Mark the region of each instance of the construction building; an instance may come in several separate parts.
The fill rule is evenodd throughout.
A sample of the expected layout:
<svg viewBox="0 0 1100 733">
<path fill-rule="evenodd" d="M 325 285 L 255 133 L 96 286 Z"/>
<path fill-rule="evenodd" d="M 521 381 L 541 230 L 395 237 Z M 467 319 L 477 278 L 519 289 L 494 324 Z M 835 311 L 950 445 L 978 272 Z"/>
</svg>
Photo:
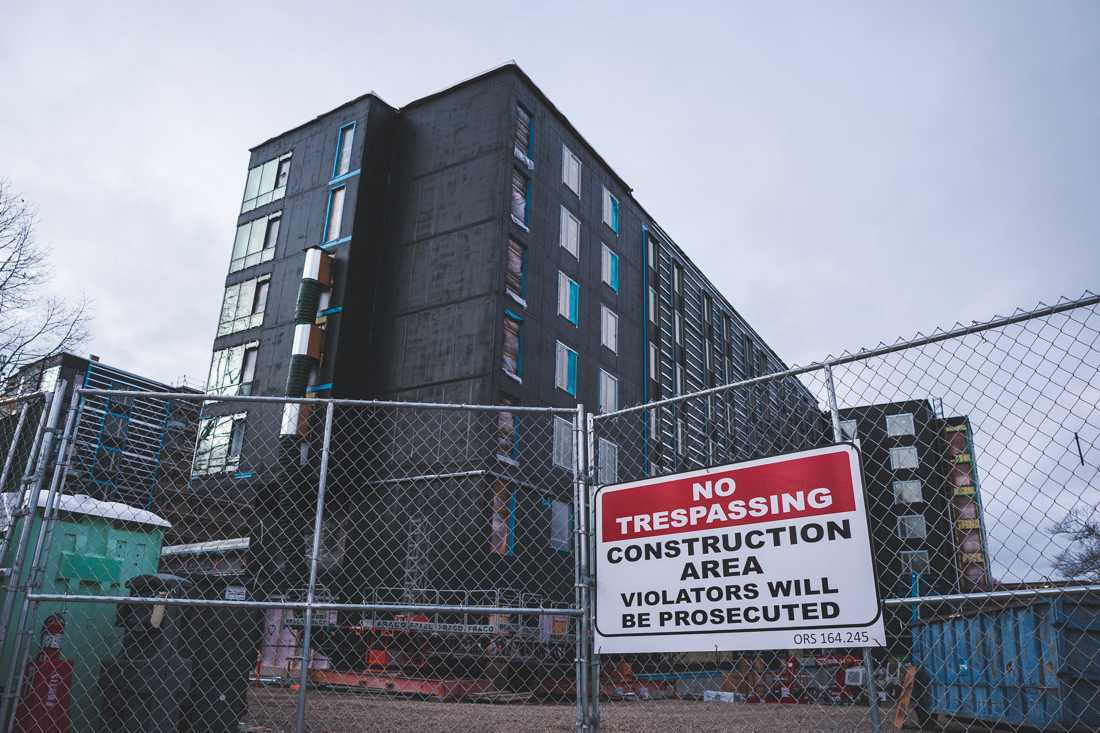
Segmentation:
<svg viewBox="0 0 1100 733">
<path fill-rule="evenodd" d="M 426 402 L 546 406 L 604 411 L 781 370 L 783 362 L 634 197 L 632 189 L 517 65 L 508 64 L 397 109 L 371 92 L 253 147 L 231 252 L 207 389 L 213 393 L 363 398 Z M 353 410 L 336 412 L 320 582 L 336 599 L 434 602 L 456 587 L 508 605 L 565 605 L 574 597 L 571 510 L 574 475 L 572 421 L 561 416 Z M 295 584 L 304 565 L 284 549 L 306 547 L 318 468 L 318 410 L 224 403 L 204 408 L 191 485 L 253 505 L 268 531 L 252 551 L 283 570 L 268 592 Z M 598 446 L 599 479 L 606 483 L 818 445 L 832 437 L 815 398 L 793 377 L 699 403 L 652 411 L 620 437 L 608 436 Z"/>
<path fill-rule="evenodd" d="M 194 503 L 185 482 L 180 482 L 192 460 L 195 434 L 201 404 L 197 401 L 125 396 L 86 395 L 79 404 L 80 418 L 74 425 L 69 471 L 65 485 L 66 494 L 83 494 L 102 501 L 118 502 L 163 516 L 173 525 L 168 538 L 180 542 L 226 531 L 222 521 L 233 512 L 232 507 L 211 505 L 208 499 Z M 40 392 L 52 393 L 60 383 L 66 385 L 61 404 L 68 408 L 73 388 L 159 392 L 199 392 L 195 389 L 165 384 L 101 362 L 97 356 L 82 357 L 71 353 L 60 353 L 24 366 L 7 380 L 2 397 L 8 399 Z M 34 439 L 34 426 L 27 423 L 18 438 L 24 449 L 15 448 L 21 455 Z M 19 471 L 12 471 L 3 491 L 18 491 Z M 14 413 L 0 419 L 15 420 Z M 62 413 L 60 429 L 67 414 Z"/>
<path fill-rule="evenodd" d="M 969 420 L 965 417 L 940 417 L 930 400 L 913 400 L 841 409 L 841 433 L 860 447 L 881 594 L 882 598 L 948 594 L 988 590 L 989 580 L 977 477 Z M 908 654 L 912 613 L 908 608 L 886 608 L 887 636 L 893 644 L 893 652 L 903 656 Z"/>
</svg>

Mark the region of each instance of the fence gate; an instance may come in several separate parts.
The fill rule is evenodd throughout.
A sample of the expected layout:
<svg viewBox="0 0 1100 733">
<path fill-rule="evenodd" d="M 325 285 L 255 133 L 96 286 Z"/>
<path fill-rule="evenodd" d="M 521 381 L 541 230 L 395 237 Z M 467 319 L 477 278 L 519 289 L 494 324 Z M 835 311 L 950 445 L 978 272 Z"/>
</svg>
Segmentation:
<svg viewBox="0 0 1100 733">
<path fill-rule="evenodd" d="M 895 730 L 895 722 L 929 726 L 951 720 L 967 729 L 1097 730 L 1100 726 L 1100 491 L 1097 470 L 1100 441 L 1100 299 L 1092 295 L 1042 308 L 772 374 L 744 375 L 742 353 L 714 354 L 731 384 L 591 417 L 589 435 L 595 484 L 613 484 L 803 450 L 845 441 L 859 448 L 888 644 L 867 654 L 839 645 L 757 651 L 715 650 L 656 654 L 592 655 L 592 700 L 605 724 L 628 730 L 641 714 L 657 729 L 710 729 L 848 731 Z M 689 610 L 768 604 L 766 590 L 758 600 L 743 602 L 689 602 Z"/>
</svg>

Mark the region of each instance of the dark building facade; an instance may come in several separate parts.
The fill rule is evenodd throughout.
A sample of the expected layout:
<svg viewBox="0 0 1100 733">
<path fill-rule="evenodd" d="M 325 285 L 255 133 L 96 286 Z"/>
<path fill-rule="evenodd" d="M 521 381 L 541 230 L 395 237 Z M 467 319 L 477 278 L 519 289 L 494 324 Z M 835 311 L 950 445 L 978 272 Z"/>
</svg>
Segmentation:
<svg viewBox="0 0 1100 733">
<path fill-rule="evenodd" d="M 606 411 L 786 368 L 779 358 L 636 200 L 632 191 L 517 65 L 509 64 L 397 109 L 370 93 L 253 148 L 214 348 L 208 391 L 224 394 L 287 394 L 475 404 L 516 404 Z M 448 415 L 429 429 L 392 430 L 398 417 L 349 416 L 334 433 L 363 437 L 347 453 L 336 443 L 332 459 L 369 467 L 357 478 L 330 486 L 334 506 L 326 536 L 333 548 L 378 545 L 347 534 L 366 515 L 385 549 L 374 561 L 335 562 L 327 578 L 332 587 L 466 587 L 478 583 L 544 592 L 549 602 L 565 602 L 573 595 L 568 512 L 573 480 L 571 421 L 558 416 L 550 427 L 522 414 Z M 600 479 L 610 481 L 735 460 L 822 443 L 828 428 L 812 395 L 795 378 L 699 404 L 654 410 L 634 433 L 600 440 Z M 289 504 L 272 445 L 278 435 L 298 440 L 315 467 L 316 417 L 295 406 L 276 411 L 222 404 L 205 413 L 193 473 L 205 485 L 219 484 L 260 505 Z M 445 495 L 453 523 L 418 513 L 414 496 L 429 489 L 402 478 L 472 468 L 482 474 L 430 485 L 430 492 Z M 447 438 L 464 430 L 496 438 L 456 444 Z M 426 556 L 423 547 L 438 548 L 439 558 Z"/>
<path fill-rule="evenodd" d="M 125 396 L 86 395 L 80 403 L 80 416 L 72 435 L 73 446 L 65 489 L 67 494 L 84 494 L 100 500 L 122 503 L 159 514 L 173 524 L 167 537 L 179 541 L 220 531 L 220 525 L 210 522 L 226 510 L 211 511 L 208 496 L 201 504 L 193 504 L 184 482 L 180 482 L 192 460 L 200 406 L 198 401 Z M 30 364 L 13 374 L 5 386 L 5 399 L 37 392 L 50 393 L 63 384 L 62 406 L 68 408 L 73 388 L 159 392 L 194 392 L 198 390 L 169 385 L 100 362 L 98 357 L 83 357 L 70 353 L 61 353 Z M 33 426 L 28 426 L 20 437 L 28 450 L 33 436 Z M 16 491 L 17 472 L 12 473 L 5 491 Z M 63 412 L 58 429 L 63 425 L 66 416 Z"/>
<path fill-rule="evenodd" d="M 860 447 L 882 598 L 947 594 L 988 589 L 988 576 L 975 467 L 967 417 L 939 417 L 929 400 L 913 400 L 841 409 L 841 432 Z M 909 644 L 908 628 L 913 616 L 909 608 L 891 607 L 886 608 L 887 633 L 897 652 L 905 653 Z"/>
</svg>

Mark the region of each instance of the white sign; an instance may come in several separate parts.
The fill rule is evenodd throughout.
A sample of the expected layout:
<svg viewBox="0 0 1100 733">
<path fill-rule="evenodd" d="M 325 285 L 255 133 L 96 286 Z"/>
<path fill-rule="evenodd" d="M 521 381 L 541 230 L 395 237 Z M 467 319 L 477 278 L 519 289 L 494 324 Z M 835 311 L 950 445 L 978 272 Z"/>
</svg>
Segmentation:
<svg viewBox="0 0 1100 733">
<path fill-rule="evenodd" d="M 600 653 L 624 653 L 885 646 L 885 637 L 875 576 L 859 457 L 854 446 L 844 444 L 709 469 L 600 488 L 596 494 L 596 650 Z"/>
</svg>

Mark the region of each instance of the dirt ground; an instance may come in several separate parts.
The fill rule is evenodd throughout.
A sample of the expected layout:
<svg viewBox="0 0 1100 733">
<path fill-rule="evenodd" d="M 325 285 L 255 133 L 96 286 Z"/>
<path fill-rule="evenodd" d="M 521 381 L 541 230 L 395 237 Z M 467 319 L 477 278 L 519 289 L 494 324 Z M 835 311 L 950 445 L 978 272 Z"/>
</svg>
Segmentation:
<svg viewBox="0 0 1100 733">
<path fill-rule="evenodd" d="M 574 728 L 574 707 L 570 704 L 549 704 L 533 705 L 473 703 L 445 703 L 392 698 L 370 693 L 321 691 L 310 690 L 307 706 L 307 729 L 316 733 L 357 733 L 369 731 L 414 731 L 418 733 L 471 733 L 572 732 Z M 675 733 L 680 731 L 738 733 L 856 733 L 870 730 L 866 707 L 759 704 L 753 705 L 671 700 L 667 701 L 605 703 L 602 707 L 602 730 L 608 733 Z M 263 688 L 251 690 L 249 725 L 241 729 L 250 733 L 281 733 L 292 730 L 297 693 L 285 688 Z M 892 711 L 883 710 L 883 718 L 892 722 Z"/>
</svg>

